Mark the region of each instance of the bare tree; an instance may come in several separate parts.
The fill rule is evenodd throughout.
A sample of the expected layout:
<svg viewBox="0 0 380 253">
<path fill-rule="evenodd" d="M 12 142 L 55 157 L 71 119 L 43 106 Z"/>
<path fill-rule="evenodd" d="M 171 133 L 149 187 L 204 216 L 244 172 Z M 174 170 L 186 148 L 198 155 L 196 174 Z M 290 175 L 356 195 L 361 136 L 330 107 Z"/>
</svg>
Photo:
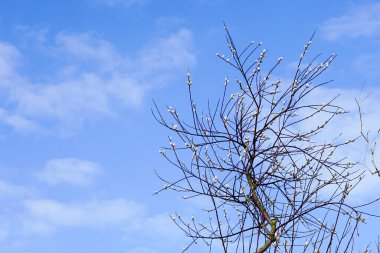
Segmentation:
<svg viewBox="0 0 380 253">
<path fill-rule="evenodd" d="M 368 135 L 362 132 L 355 138 L 342 141 L 339 134 L 333 139 L 324 139 L 324 129 L 334 118 L 346 113 L 344 109 L 334 103 L 335 98 L 325 103 L 305 104 L 305 97 L 330 81 L 318 82 L 320 75 L 326 71 L 336 55 L 332 55 L 317 65 L 320 55 L 305 64 L 304 59 L 312 42 L 314 34 L 303 48 L 293 79 L 288 83 L 271 79 L 272 74 L 282 61 L 282 56 L 263 74 L 263 63 L 267 53 L 265 49 L 261 50 L 262 44 L 251 43 L 241 52 L 235 45 L 226 27 L 226 38 L 231 58 L 216 54 L 219 58 L 234 69 L 239 77 L 234 81 L 225 78 L 223 95 L 214 107 L 210 105 L 201 113 L 193 99 L 191 75 L 187 76 L 189 103 L 192 115 L 190 122 L 183 121 L 175 108 L 167 107 L 170 118 L 165 117 L 155 104 L 154 116 L 160 124 L 174 132 L 175 137 L 169 137 L 170 146 L 159 151 L 180 173 L 176 181 L 168 180 L 158 175 L 166 185 L 156 193 L 169 189 L 185 193 L 185 198 L 207 197 L 211 206 L 204 210 L 207 217 L 202 223 L 198 217 L 185 218 L 177 213 L 171 217 L 191 240 L 184 250 L 201 241 L 211 249 L 224 252 L 348 252 L 353 250 L 359 223 L 364 222 L 365 213 L 363 208 L 378 200 L 355 206 L 347 201 L 347 197 L 362 179 L 366 169 L 362 163 L 351 161 L 340 152 L 344 148 L 363 138 L 369 143 Z"/>
</svg>

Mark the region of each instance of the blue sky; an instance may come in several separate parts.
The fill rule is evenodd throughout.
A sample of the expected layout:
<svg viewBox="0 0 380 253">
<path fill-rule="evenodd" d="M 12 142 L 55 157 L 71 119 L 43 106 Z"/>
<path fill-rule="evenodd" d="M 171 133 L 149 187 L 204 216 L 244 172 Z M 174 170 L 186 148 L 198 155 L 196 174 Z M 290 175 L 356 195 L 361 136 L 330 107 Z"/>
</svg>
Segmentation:
<svg viewBox="0 0 380 253">
<path fill-rule="evenodd" d="M 0 251 L 5 253 L 116 252 L 151 253 L 180 251 L 186 240 L 171 222 L 168 215 L 178 210 L 188 215 L 196 212 L 200 204 L 196 202 L 183 201 L 179 195 L 167 192 L 158 196 L 151 195 L 162 186 L 154 174 L 154 168 L 171 177 L 175 171 L 159 156 L 158 149 L 167 142 L 168 132 L 155 122 L 150 111 L 153 99 L 165 110 L 167 105 L 175 106 L 179 111 L 185 110 L 186 74 L 189 67 L 193 77 L 194 93 L 201 104 L 220 95 L 225 75 L 231 71 L 214 56 L 216 52 L 227 52 L 224 39 L 223 20 L 227 23 L 240 48 L 252 40 L 263 42 L 273 63 L 279 56 L 284 56 L 284 64 L 277 74 L 285 78 L 295 70 L 294 64 L 311 34 L 317 29 L 310 55 L 321 53 L 326 57 L 335 52 L 339 56 L 325 77 L 336 80 L 331 85 L 319 91 L 314 98 L 319 99 L 341 92 L 340 104 L 355 111 L 354 97 L 367 97 L 363 104 L 369 128 L 377 129 L 380 125 L 378 115 L 380 88 L 380 4 L 376 1 L 281 1 L 171 0 L 165 1 L 139 0 L 68 0 L 63 2 L 36 0 L 0 1 Z M 363 200 L 374 196 L 378 178 L 368 176 L 364 185 L 358 188 L 355 197 Z M 333 125 L 333 129 L 341 129 L 349 135 L 357 130 L 356 115 L 350 115 Z M 376 225 L 374 220 L 365 234 L 377 238 Z M 353 158 L 359 157 L 362 153 L 359 147 L 351 151 Z"/>
</svg>

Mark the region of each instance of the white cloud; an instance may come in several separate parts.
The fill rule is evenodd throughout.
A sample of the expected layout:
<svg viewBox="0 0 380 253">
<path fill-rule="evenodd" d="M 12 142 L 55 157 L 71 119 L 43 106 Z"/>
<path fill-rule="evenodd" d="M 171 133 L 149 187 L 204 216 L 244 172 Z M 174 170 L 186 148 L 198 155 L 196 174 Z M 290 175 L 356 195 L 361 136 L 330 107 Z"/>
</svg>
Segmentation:
<svg viewBox="0 0 380 253">
<path fill-rule="evenodd" d="M 0 113 L 0 122 L 17 130 L 25 132 L 42 131 L 46 129 L 64 131 L 82 126 L 86 121 L 102 117 L 116 116 L 120 111 L 140 105 L 147 91 L 167 82 L 173 75 L 173 70 L 194 64 L 196 58 L 191 51 L 192 43 L 192 33 L 186 29 L 181 29 L 177 32 L 172 34 L 165 38 L 160 38 L 144 47 L 137 53 L 128 56 L 119 51 L 109 42 L 100 38 L 94 34 L 88 33 L 75 34 L 64 32 L 57 34 L 52 42 L 45 38 L 40 40 L 45 41 L 38 46 L 44 48 L 43 56 L 49 58 L 47 62 L 37 62 L 42 68 L 47 67 L 50 72 L 42 73 L 41 77 L 23 72 L 18 66 L 23 63 L 23 55 L 16 47 L 8 43 L 0 43 L 0 85 L 3 104 Z M 54 66 L 52 71 L 49 66 Z"/>
<path fill-rule="evenodd" d="M 380 95 L 380 90 L 375 88 L 362 89 L 333 88 L 322 87 L 318 88 L 307 96 L 304 102 L 308 104 L 322 103 L 326 103 L 334 97 L 339 95 L 333 104 L 338 105 L 346 109 L 349 113 L 340 115 L 335 118 L 328 127 L 323 129 L 323 134 L 329 138 L 333 138 L 338 134 L 342 132 L 342 139 L 352 138 L 360 133 L 360 125 L 358 107 L 355 101 L 356 98 L 360 102 L 363 112 L 365 113 L 363 125 L 366 129 L 376 131 L 380 126 L 380 119 L 377 115 L 377 106 L 380 106 L 380 102 L 378 98 Z M 311 119 L 308 123 L 316 125 L 318 121 L 322 123 L 322 118 L 326 118 L 324 117 Z"/>
<path fill-rule="evenodd" d="M 104 230 L 108 229 L 115 230 L 119 230 L 121 238 L 127 241 L 130 245 L 131 252 L 161 252 L 165 252 L 174 247 L 180 248 L 188 240 L 172 221 L 167 214 L 147 215 L 146 207 L 122 198 L 113 200 L 104 200 L 81 202 L 62 202 L 50 199 L 43 199 L 29 200 L 25 201 L 25 211 L 19 221 L 23 235 L 29 237 L 39 235 L 51 235 L 63 229 L 73 229 L 84 228 L 93 230 L 98 229 Z M 145 245 L 147 240 L 149 240 L 149 245 Z"/>
<path fill-rule="evenodd" d="M 86 230 L 91 237 L 93 233 L 108 233 L 119 234 L 119 239 L 127 241 L 128 245 L 127 252 L 167 252 L 174 247 L 180 249 L 185 241 L 183 235 L 171 220 L 167 214 L 159 214 L 155 210 L 135 201 L 122 198 L 78 199 L 76 195 L 71 196 L 71 200 L 48 197 L 44 194 L 55 195 L 54 189 L 47 188 L 40 184 L 38 188 L 30 188 L 26 186 L 17 185 L 0 180 L 0 203 L 4 208 L 0 209 L 0 252 L 26 252 L 31 241 L 37 238 L 44 240 L 47 236 L 60 238 L 71 231 Z M 67 183 L 85 185 L 93 181 L 93 172 L 97 165 L 90 162 L 70 158 L 50 160 L 39 174 L 40 178 L 52 184 Z M 148 239 L 150 241 L 149 245 L 145 244 Z M 36 183 L 32 179 L 31 184 Z"/>
<path fill-rule="evenodd" d="M 16 25 L 13 30 L 14 34 L 21 38 L 22 45 L 27 47 L 29 48 L 34 47 L 43 51 L 45 46 L 48 41 L 49 30 L 46 27 L 42 28 L 38 26 Z"/>
<path fill-rule="evenodd" d="M 26 187 L 12 184 L 8 182 L 2 181 L 0 179 L 0 198 L 5 198 L 5 197 L 9 198 L 13 198 L 26 195 L 30 193 L 30 188 L 29 191 Z"/>
<path fill-rule="evenodd" d="M 333 104 L 339 105 L 350 113 L 339 115 L 325 127 L 320 135 L 316 136 L 313 140 L 319 143 L 330 142 L 341 134 L 337 141 L 342 142 L 359 136 L 361 128 L 358 109 L 355 98 L 359 101 L 362 111 L 365 113 L 363 117 L 363 130 L 366 131 L 370 130 L 372 142 L 376 138 L 375 134 L 380 127 L 380 119 L 378 116 L 378 108 L 380 108 L 380 89 L 373 88 L 364 90 L 339 88 L 324 88 L 317 89 L 306 97 L 305 104 L 319 104 L 326 103 L 336 95 L 340 94 Z M 338 150 L 335 155 L 341 157 L 346 157 L 353 162 L 360 162 L 373 171 L 371 164 L 368 150 L 366 150 L 366 144 L 362 139 L 352 144 L 347 145 Z M 358 202 L 363 202 L 377 197 L 377 193 L 373 191 L 368 191 L 368 189 L 374 189 L 378 186 L 380 179 L 377 175 L 373 175 L 367 170 L 365 178 L 356 188 L 351 195 L 351 200 Z M 310 119 L 299 126 L 300 129 L 310 129 L 325 121 L 327 116 L 320 115 Z M 376 162 L 380 165 L 380 149 L 378 148 L 376 152 Z"/>
<path fill-rule="evenodd" d="M 66 203 L 48 199 L 40 199 L 38 200 L 29 200 L 25 202 L 27 218 L 24 222 L 24 229 L 31 232 L 42 233 L 50 233 L 61 227 L 83 227 L 102 228 L 107 227 L 120 226 L 131 221 L 140 215 L 143 209 L 141 205 L 122 199 L 108 200 L 79 203 Z"/>
<path fill-rule="evenodd" d="M 128 250 L 139 252 L 165 252 L 174 246 L 180 248 L 184 242 L 184 236 L 171 220 L 167 214 L 158 214 L 153 211 L 148 213 L 147 207 L 139 203 L 123 198 L 76 200 L 63 200 L 42 197 L 49 189 L 40 188 L 38 194 L 31 194 L 30 189 L 0 180 L 0 203 L 4 208 L 0 209 L 0 252 L 24 252 L 29 242 L 35 238 L 42 238 L 46 236 L 62 236 L 58 232 L 85 229 L 90 235 L 93 231 L 104 233 L 119 233 L 120 240 L 126 240 L 130 245 Z M 151 242 L 147 247 L 146 243 L 147 239 Z"/>
<path fill-rule="evenodd" d="M 73 34 L 65 32 L 61 32 L 55 36 L 55 41 L 57 49 L 62 52 L 63 56 L 71 60 L 75 60 L 75 62 L 81 61 L 83 63 L 91 63 L 99 66 L 97 69 L 103 72 L 111 71 L 117 69 L 124 57 L 114 48 L 110 42 L 103 40 L 95 35 L 90 33 Z"/>
<path fill-rule="evenodd" d="M 0 78 L 3 79 L 8 80 L 8 79 L 17 75 L 15 68 L 20 64 L 21 56 L 20 52 L 17 49 L 17 48 L 12 45 L 8 43 L 5 43 L 0 41 Z"/>
<path fill-rule="evenodd" d="M 347 14 L 339 17 L 335 17 L 328 20 L 323 24 L 322 29 L 322 33 L 327 40 L 336 40 L 342 38 L 348 38 L 367 37 L 380 35 L 380 3 L 375 2 L 375 3 L 362 6 L 358 6 Z"/>
<path fill-rule="evenodd" d="M 185 29 L 180 29 L 178 32 L 167 37 L 168 38 L 161 39 L 150 45 L 144 48 L 143 52 L 139 56 L 137 61 L 139 66 L 140 65 L 145 67 L 142 70 L 144 74 L 146 74 L 153 70 L 156 71 L 160 71 L 173 68 L 173 66 L 187 66 L 195 64 L 195 56 L 188 50 L 185 48 L 190 48 L 192 44 L 192 34 L 189 30 Z"/>
<path fill-rule="evenodd" d="M 4 109 L 0 108 L 0 121 L 7 125 L 11 127 L 16 131 L 22 133 L 41 132 L 42 130 L 36 123 L 20 115 L 10 113 Z"/>
<path fill-rule="evenodd" d="M 51 185 L 64 184 L 69 184 L 81 186 L 87 186 L 93 183 L 93 178 L 101 172 L 101 168 L 98 164 L 88 161 L 81 160 L 72 158 L 66 158 L 62 159 L 53 159 L 47 162 L 43 170 L 38 173 L 37 176 L 39 179 Z"/>
<path fill-rule="evenodd" d="M 123 229 L 124 234 L 123 238 L 135 247 L 130 252 L 145 252 L 149 253 L 168 252 L 168 250 L 175 248 L 180 249 L 189 242 L 188 239 L 180 229 L 173 222 L 168 214 L 157 214 L 152 216 L 144 215 L 133 220 L 125 225 Z M 148 246 L 146 240 L 150 242 Z"/>
<path fill-rule="evenodd" d="M 132 7 L 132 6 L 145 4 L 148 0 L 94 0 L 92 1 L 96 4 L 104 5 L 110 7 L 120 7 L 118 6 L 125 7 Z"/>
<path fill-rule="evenodd" d="M 362 78 L 365 80 L 367 78 L 375 78 L 375 80 L 378 80 L 379 75 L 380 63 L 380 53 L 379 51 L 377 52 L 370 52 L 372 53 L 365 52 L 361 53 L 355 60 L 354 65 L 355 69 L 366 75 Z"/>
<path fill-rule="evenodd" d="M 168 243 L 172 243 L 181 239 L 184 239 L 179 229 L 170 218 L 169 214 L 159 214 L 149 217 L 144 216 L 139 219 L 136 219 L 132 222 L 128 224 L 123 229 L 125 233 L 125 237 L 134 240 L 136 239 L 134 235 L 144 233 L 146 237 L 151 239 L 158 238 L 157 235 L 159 235 L 160 242 L 165 241 Z"/>
</svg>

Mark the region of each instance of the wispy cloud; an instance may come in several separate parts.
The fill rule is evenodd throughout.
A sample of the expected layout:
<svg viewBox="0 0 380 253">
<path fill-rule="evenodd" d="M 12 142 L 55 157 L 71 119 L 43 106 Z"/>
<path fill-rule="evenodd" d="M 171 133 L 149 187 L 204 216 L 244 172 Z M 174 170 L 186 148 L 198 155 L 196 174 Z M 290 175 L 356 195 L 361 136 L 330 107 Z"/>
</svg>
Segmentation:
<svg viewBox="0 0 380 253">
<path fill-rule="evenodd" d="M 347 140 L 361 136 L 361 126 L 365 132 L 370 131 L 370 138 L 372 143 L 376 138 L 376 134 L 380 127 L 380 121 L 377 110 L 380 106 L 380 102 L 378 98 L 380 95 L 380 90 L 375 88 L 365 90 L 340 88 L 325 88 L 318 88 L 307 97 L 304 102 L 307 104 L 319 104 L 326 103 L 336 96 L 339 95 L 333 103 L 345 109 L 349 113 L 337 115 L 322 131 L 320 135 L 315 136 L 313 140 L 317 143 L 328 143 L 333 141 L 343 143 Z M 366 143 L 360 138 L 357 142 L 351 143 L 340 148 L 334 154 L 336 158 L 346 158 L 346 161 L 359 162 L 358 167 L 354 167 L 352 172 L 360 167 L 360 170 L 364 169 L 366 171 L 364 180 L 351 192 L 351 200 L 357 202 L 363 202 L 377 197 L 377 193 L 367 189 L 376 188 L 379 182 L 379 176 L 371 174 L 374 170 L 370 160 L 369 152 Z M 320 114 L 303 123 L 298 127 L 301 129 L 310 129 L 323 122 L 327 119 L 327 115 Z M 358 108 L 355 99 L 357 99 L 361 107 L 363 114 L 363 125 L 361 125 Z M 377 155 L 380 151 L 379 147 L 377 147 L 375 159 L 378 165 L 380 162 L 380 157 Z"/>
<path fill-rule="evenodd" d="M 149 0 L 93 0 L 93 3 L 100 5 L 103 5 L 109 7 L 132 7 L 132 6 L 145 4 Z"/>
<path fill-rule="evenodd" d="M 376 36 L 380 35 L 380 3 L 376 2 L 375 3 L 362 6 L 357 6 L 348 13 L 344 15 L 337 17 L 332 18 L 326 21 L 322 26 L 322 33 L 325 38 L 332 41 L 343 38 L 350 38 L 367 37 Z"/>
<path fill-rule="evenodd" d="M 30 194 L 30 189 L 28 189 L 25 187 L 17 185 L 12 184 L 8 182 L 0 180 L 0 198 L 13 198 L 28 195 Z"/>
<path fill-rule="evenodd" d="M 145 239 L 149 238 L 152 240 L 157 239 L 157 235 L 159 234 L 159 241 L 168 243 L 172 243 L 179 240 L 184 239 L 182 235 L 178 233 L 179 229 L 170 218 L 168 214 L 160 214 L 152 216 L 144 216 L 134 220 L 126 225 L 123 229 L 126 237 L 130 240 L 134 240 L 141 239 L 136 237 L 136 234 L 145 234 Z"/>
<path fill-rule="evenodd" d="M 31 237 L 37 235 L 51 235 L 63 229 L 76 229 L 80 228 L 110 230 L 120 230 L 120 239 L 124 239 L 130 243 L 130 249 L 135 253 L 134 249 L 151 252 L 161 252 L 166 251 L 174 245 L 178 246 L 179 243 L 184 243 L 184 237 L 168 215 L 162 214 L 158 214 L 150 216 L 147 213 L 146 207 L 135 202 L 120 198 L 121 199 L 88 201 L 78 202 L 65 202 L 49 199 L 38 199 L 25 201 L 25 210 L 19 222 L 25 236 Z M 149 246 L 145 246 L 148 239 L 150 242 Z"/>
<path fill-rule="evenodd" d="M 12 45 L 8 43 L 0 42 L 0 78 L 3 79 L 13 78 L 16 74 L 17 76 L 16 68 L 19 64 L 21 59 L 21 55 L 15 46 Z"/>
<path fill-rule="evenodd" d="M 64 184 L 68 184 L 82 186 L 87 186 L 93 183 L 94 177 L 101 173 L 101 169 L 99 165 L 93 162 L 81 160 L 73 158 L 66 158 L 62 159 L 53 159 L 47 162 L 45 166 L 37 175 L 40 180 L 47 183 L 51 185 Z"/>
<path fill-rule="evenodd" d="M 61 227 L 107 227 L 118 226 L 136 218 L 143 209 L 141 205 L 122 199 L 95 201 L 80 203 L 66 203 L 48 199 L 41 199 L 37 200 L 29 200 L 25 202 L 26 212 L 29 217 L 24 223 L 26 227 L 25 229 L 37 232 L 52 232 Z"/>
<path fill-rule="evenodd" d="M 149 43 L 138 52 L 132 55 L 126 55 L 119 51 L 109 42 L 92 33 L 72 33 L 62 32 L 54 36 L 54 40 L 41 39 L 44 43 L 44 57 L 48 56 L 50 62 L 38 62 L 39 65 L 55 66 L 54 71 L 49 69 L 49 73 L 43 73 L 43 78 L 21 71 L 19 65 L 23 63 L 23 54 L 17 47 L 8 43 L 0 42 L 0 85 L 4 103 L 0 111 L 0 121 L 5 124 L 17 130 L 27 132 L 45 129 L 54 129 L 62 131 L 72 128 L 79 127 L 88 120 L 100 117 L 115 116 L 118 112 L 140 105 L 147 91 L 162 84 L 173 76 L 172 71 L 179 68 L 185 68 L 195 62 L 195 57 L 191 51 L 192 45 L 192 33 L 186 29 L 181 29 L 165 38 L 161 38 Z"/>
<path fill-rule="evenodd" d="M 172 34 L 165 38 L 162 38 L 154 42 L 147 45 L 143 49 L 138 55 L 137 59 L 135 59 L 137 66 L 144 66 L 143 68 L 135 69 L 136 73 L 145 76 L 149 76 L 154 75 L 158 72 L 172 69 L 177 66 L 187 66 L 195 64 L 195 55 L 187 48 L 191 48 L 193 42 L 192 33 L 187 29 L 179 29 L 176 33 Z"/>
<path fill-rule="evenodd" d="M 22 133 L 24 133 L 41 132 L 42 130 L 36 123 L 22 116 L 15 114 L 13 114 L 4 109 L 0 108 L 0 121 L 11 127 L 16 131 Z"/>
<path fill-rule="evenodd" d="M 182 244 L 184 238 L 167 214 L 157 213 L 146 205 L 131 199 L 116 197 L 93 197 L 89 199 L 78 198 L 81 188 L 71 189 L 78 192 L 78 195 L 74 194 L 70 199 L 62 199 L 58 196 L 54 196 L 54 191 L 43 184 L 36 184 L 38 179 L 50 184 L 63 184 L 62 187 L 69 187 L 76 185 L 84 186 L 96 181 L 96 175 L 100 170 L 99 165 L 93 162 L 69 158 L 64 159 L 53 159 L 47 162 L 45 168 L 38 172 L 38 178 L 34 177 L 30 178 L 29 185 L 19 185 L 0 180 L 0 205 L 4 206 L 0 211 L 0 252 L 26 252 L 27 243 L 35 238 L 58 236 L 60 231 L 75 231 L 82 229 L 104 233 L 110 232 L 119 234 L 121 240 L 127 241 L 130 246 L 126 250 L 132 252 L 166 252 L 175 245 Z M 145 245 L 147 240 L 151 241 L 149 245 Z"/>
<path fill-rule="evenodd" d="M 374 50 L 370 52 L 363 52 L 358 56 L 357 57 L 354 62 L 354 68 L 364 75 L 362 80 L 371 79 L 369 80 L 374 79 L 375 84 L 378 84 L 378 78 L 380 75 L 379 71 L 380 67 L 380 51 L 374 51 Z"/>
</svg>

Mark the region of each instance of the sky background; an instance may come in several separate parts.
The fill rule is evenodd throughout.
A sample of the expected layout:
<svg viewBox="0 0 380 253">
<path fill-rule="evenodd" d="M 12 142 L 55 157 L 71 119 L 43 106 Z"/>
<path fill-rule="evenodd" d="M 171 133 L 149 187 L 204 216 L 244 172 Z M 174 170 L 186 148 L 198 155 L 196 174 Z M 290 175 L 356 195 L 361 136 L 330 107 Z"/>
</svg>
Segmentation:
<svg viewBox="0 0 380 253">
<path fill-rule="evenodd" d="M 326 58 L 335 52 L 338 56 L 332 67 L 321 80 L 334 79 L 334 83 L 316 93 L 314 99 L 325 99 L 337 93 L 343 94 L 337 102 L 354 112 L 334 124 L 327 136 L 336 134 L 338 129 L 349 135 L 358 130 L 357 116 L 353 98 L 358 97 L 363 101 L 367 129 L 377 130 L 380 125 L 378 115 L 380 88 L 380 5 L 378 1 L 300 1 L 161 0 L 75 0 L 58 1 L 36 0 L 0 1 L 0 253 L 119 252 L 144 253 L 179 252 L 187 241 L 171 221 L 168 215 L 179 210 L 188 216 L 198 211 L 199 203 L 192 201 L 182 201 L 180 195 L 168 192 L 155 196 L 151 195 L 163 185 L 154 174 L 155 169 L 170 177 L 175 177 L 176 171 L 160 157 L 158 150 L 167 143 L 168 132 L 157 124 L 151 114 L 154 99 L 163 110 L 170 105 L 176 107 L 178 111 L 186 111 L 186 75 L 188 68 L 192 73 L 194 92 L 200 104 L 218 97 L 222 93 L 224 77 L 231 71 L 214 54 L 228 52 L 224 37 L 223 21 L 227 23 L 236 43 L 242 47 L 251 41 L 262 41 L 268 52 L 268 62 L 275 62 L 278 56 L 284 56 L 284 62 L 276 75 L 285 78 L 295 72 L 295 63 L 312 32 L 317 31 L 310 52 L 310 57 L 320 53 Z M 356 201 L 368 199 L 378 195 L 379 178 L 367 177 L 355 194 Z M 379 220 L 370 220 L 362 235 L 368 241 L 377 239 Z M 353 159 L 361 159 L 362 147 L 355 147 L 349 152 Z M 199 247 L 192 252 L 202 252 Z"/>
</svg>

